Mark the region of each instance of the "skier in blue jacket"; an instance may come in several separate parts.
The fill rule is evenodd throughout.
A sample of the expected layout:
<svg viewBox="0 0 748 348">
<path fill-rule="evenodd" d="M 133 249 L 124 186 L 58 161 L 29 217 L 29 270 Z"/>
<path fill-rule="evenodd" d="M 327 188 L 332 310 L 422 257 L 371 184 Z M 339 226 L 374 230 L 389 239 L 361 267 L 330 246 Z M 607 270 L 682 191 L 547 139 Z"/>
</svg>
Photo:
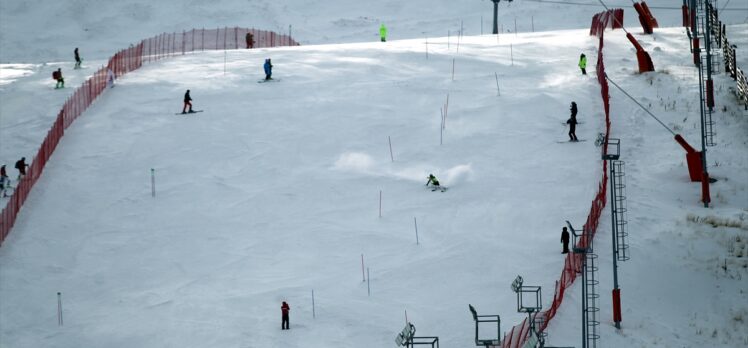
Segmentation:
<svg viewBox="0 0 748 348">
<path fill-rule="evenodd" d="M 264 71 L 266 75 L 265 80 L 271 80 L 272 78 L 272 69 L 273 65 L 271 64 L 271 60 L 269 57 L 267 60 L 266 58 L 264 65 L 263 64 Z"/>
</svg>

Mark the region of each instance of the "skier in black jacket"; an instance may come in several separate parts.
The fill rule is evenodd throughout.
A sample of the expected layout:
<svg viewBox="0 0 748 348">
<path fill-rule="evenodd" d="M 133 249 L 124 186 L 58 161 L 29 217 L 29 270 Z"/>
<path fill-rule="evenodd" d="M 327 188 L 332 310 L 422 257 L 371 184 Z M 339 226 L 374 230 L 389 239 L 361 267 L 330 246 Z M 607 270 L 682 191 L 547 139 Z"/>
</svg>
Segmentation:
<svg viewBox="0 0 748 348">
<path fill-rule="evenodd" d="M 575 130 L 576 126 L 578 123 L 576 118 L 577 112 L 577 106 L 575 102 L 572 102 L 571 105 L 570 109 L 571 113 L 571 117 L 570 118 L 566 123 L 570 125 L 569 135 L 570 139 L 570 141 L 578 141 L 578 139 L 576 135 L 575 134 Z"/>
<path fill-rule="evenodd" d="M 22 157 L 20 160 L 15 163 L 15 167 L 19 172 L 19 179 L 23 178 L 26 174 L 26 168 L 30 166 L 29 165 L 25 163 L 25 157 Z"/>
<path fill-rule="evenodd" d="M 76 63 L 74 68 L 76 69 L 80 69 L 82 61 L 79 55 L 79 52 L 77 46 L 74 51 L 74 55 Z"/>
<path fill-rule="evenodd" d="M 192 113 L 193 113 L 192 106 L 192 102 L 191 104 L 192 99 L 190 96 L 190 90 L 187 90 L 184 96 L 184 105 L 183 109 L 182 114 L 186 114 L 187 112 Z M 189 111 L 187 111 L 188 105 L 189 107 Z"/>
<path fill-rule="evenodd" d="M 4 191 L 7 185 L 8 187 L 10 182 L 6 172 L 5 165 L 3 164 L 0 168 L 0 192 L 4 193 L 3 194 L 3 198 L 5 195 Z"/>
</svg>

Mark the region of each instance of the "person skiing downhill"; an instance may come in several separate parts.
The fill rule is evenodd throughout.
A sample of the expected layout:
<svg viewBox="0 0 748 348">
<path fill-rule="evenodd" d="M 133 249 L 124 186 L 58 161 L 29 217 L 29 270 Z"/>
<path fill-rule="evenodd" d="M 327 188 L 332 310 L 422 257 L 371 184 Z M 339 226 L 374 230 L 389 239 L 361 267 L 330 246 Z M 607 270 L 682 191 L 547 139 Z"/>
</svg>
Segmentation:
<svg viewBox="0 0 748 348">
<path fill-rule="evenodd" d="M 586 75 L 587 58 L 586 58 L 585 54 L 582 53 L 580 57 L 578 65 L 583 75 Z"/>
<path fill-rule="evenodd" d="M 192 102 L 191 104 L 192 99 L 190 96 L 190 90 L 187 90 L 184 96 L 184 105 L 182 113 L 183 114 L 189 113 L 193 113 L 192 106 Z M 189 105 L 189 111 L 186 111 L 188 107 Z"/>
<path fill-rule="evenodd" d="M 431 191 L 434 191 L 440 188 L 441 188 L 440 184 L 436 177 L 432 174 L 429 174 L 427 183 L 426 184 L 427 187 L 430 183 L 433 187 L 433 190 Z"/>
<path fill-rule="evenodd" d="M 382 23 L 379 29 L 380 37 L 381 42 L 386 42 L 387 30 L 387 29 L 383 23 Z"/>
<path fill-rule="evenodd" d="M 58 68 L 58 70 L 53 72 L 52 76 L 54 80 L 56 80 L 57 81 L 55 89 L 64 88 L 64 79 L 62 75 L 61 68 Z"/>
<path fill-rule="evenodd" d="M 281 308 L 282 314 L 282 330 L 286 330 L 290 329 L 289 326 L 289 318 L 290 306 L 284 301 L 283 300 Z"/>
<path fill-rule="evenodd" d="M 82 61 L 79 54 L 78 48 L 76 47 L 74 51 L 74 55 L 76 63 L 75 64 L 74 69 L 80 69 Z"/>
<path fill-rule="evenodd" d="M 575 129 L 577 124 L 578 124 L 576 117 L 577 113 L 577 106 L 575 102 L 572 102 L 570 108 L 571 113 L 571 117 L 568 119 L 566 123 L 569 124 L 570 128 L 569 133 L 570 141 L 574 141 L 574 142 L 578 141 L 578 139 L 575 133 Z"/>
<path fill-rule="evenodd" d="M 272 79 L 272 69 L 273 65 L 271 63 L 271 59 L 269 58 L 267 58 L 263 66 L 266 77 L 265 78 L 266 81 Z"/>
</svg>

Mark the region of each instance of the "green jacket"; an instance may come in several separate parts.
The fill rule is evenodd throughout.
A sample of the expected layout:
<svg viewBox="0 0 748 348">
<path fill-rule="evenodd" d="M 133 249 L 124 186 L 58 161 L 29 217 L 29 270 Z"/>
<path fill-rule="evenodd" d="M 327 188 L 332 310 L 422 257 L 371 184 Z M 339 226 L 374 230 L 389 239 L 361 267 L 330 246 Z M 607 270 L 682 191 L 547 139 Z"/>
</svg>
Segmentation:
<svg viewBox="0 0 748 348">
<path fill-rule="evenodd" d="M 381 39 L 382 38 L 386 38 L 387 34 L 387 29 L 383 23 L 380 27 L 379 31 Z"/>
<path fill-rule="evenodd" d="M 435 186 L 440 186 L 439 181 L 435 178 L 437 177 L 429 177 L 427 178 L 428 180 L 426 185 L 427 187 L 430 183 L 431 184 Z"/>
<path fill-rule="evenodd" d="M 587 64 L 587 62 L 586 55 L 585 57 L 581 57 L 579 62 L 578 65 L 580 68 L 585 69 Z"/>
</svg>

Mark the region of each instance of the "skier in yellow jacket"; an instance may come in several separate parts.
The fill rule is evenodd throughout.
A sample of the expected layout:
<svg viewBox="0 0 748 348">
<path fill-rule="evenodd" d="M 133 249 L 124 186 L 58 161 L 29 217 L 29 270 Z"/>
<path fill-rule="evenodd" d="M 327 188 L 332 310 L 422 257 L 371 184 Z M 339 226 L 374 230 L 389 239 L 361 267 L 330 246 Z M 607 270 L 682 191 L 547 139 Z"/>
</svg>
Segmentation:
<svg viewBox="0 0 748 348">
<path fill-rule="evenodd" d="M 581 70 L 583 75 L 586 75 L 586 71 L 587 61 L 585 54 L 582 53 L 579 60 L 578 66 L 579 66 Z"/>
</svg>

